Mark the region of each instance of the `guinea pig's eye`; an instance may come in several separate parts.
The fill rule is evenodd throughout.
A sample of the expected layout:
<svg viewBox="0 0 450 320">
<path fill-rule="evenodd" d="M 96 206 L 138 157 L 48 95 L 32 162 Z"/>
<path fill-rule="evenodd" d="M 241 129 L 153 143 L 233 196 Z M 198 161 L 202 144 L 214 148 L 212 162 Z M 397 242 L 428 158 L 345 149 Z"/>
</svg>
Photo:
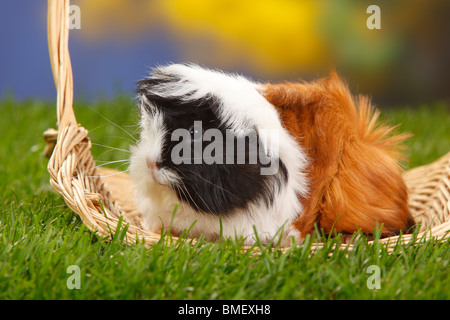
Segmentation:
<svg viewBox="0 0 450 320">
<path fill-rule="evenodd" d="M 198 141 L 202 140 L 203 131 L 201 127 L 199 128 L 198 126 L 194 125 L 192 125 L 188 130 L 191 136 L 191 140 L 194 141 Z"/>
</svg>

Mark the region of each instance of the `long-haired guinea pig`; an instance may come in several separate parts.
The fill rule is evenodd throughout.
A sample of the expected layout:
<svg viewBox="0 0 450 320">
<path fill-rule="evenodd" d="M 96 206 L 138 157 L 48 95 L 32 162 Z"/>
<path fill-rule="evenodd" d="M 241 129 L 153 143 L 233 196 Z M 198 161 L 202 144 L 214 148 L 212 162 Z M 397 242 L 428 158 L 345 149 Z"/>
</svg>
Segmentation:
<svg viewBox="0 0 450 320">
<path fill-rule="evenodd" d="M 155 232 L 169 228 L 174 235 L 188 229 L 190 237 L 203 235 L 207 240 L 216 240 L 220 237 L 242 238 L 246 244 L 253 244 L 257 236 L 264 243 L 277 239 L 295 239 L 300 241 L 317 229 L 329 234 L 336 232 L 350 234 L 359 230 L 370 234 L 378 227 L 385 236 L 406 232 L 415 224 L 407 206 L 408 195 L 399 164 L 398 144 L 404 139 L 404 135 L 392 135 L 392 128 L 377 123 L 378 112 L 374 112 L 367 97 L 353 98 L 346 86 L 334 72 L 327 78 L 312 82 L 269 84 L 256 83 L 243 77 L 192 65 L 174 64 L 153 69 L 149 77 L 139 82 L 137 92 L 141 118 L 140 123 L 141 136 L 138 144 L 132 148 L 130 172 L 136 187 L 136 203 L 143 215 L 145 228 Z"/>
</svg>

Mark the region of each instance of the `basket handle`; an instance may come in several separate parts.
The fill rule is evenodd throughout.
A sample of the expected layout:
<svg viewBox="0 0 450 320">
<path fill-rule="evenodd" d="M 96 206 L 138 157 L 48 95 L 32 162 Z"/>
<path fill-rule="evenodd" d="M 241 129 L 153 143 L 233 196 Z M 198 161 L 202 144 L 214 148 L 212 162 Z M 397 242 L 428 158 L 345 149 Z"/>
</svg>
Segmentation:
<svg viewBox="0 0 450 320">
<path fill-rule="evenodd" d="M 73 78 L 68 45 L 69 30 L 68 25 L 68 19 L 70 0 L 48 0 L 47 32 L 49 52 L 52 71 L 57 92 L 57 105 L 56 103 L 57 113 L 58 129 L 60 130 L 70 124 L 76 125 L 77 124 L 73 108 Z"/>
</svg>

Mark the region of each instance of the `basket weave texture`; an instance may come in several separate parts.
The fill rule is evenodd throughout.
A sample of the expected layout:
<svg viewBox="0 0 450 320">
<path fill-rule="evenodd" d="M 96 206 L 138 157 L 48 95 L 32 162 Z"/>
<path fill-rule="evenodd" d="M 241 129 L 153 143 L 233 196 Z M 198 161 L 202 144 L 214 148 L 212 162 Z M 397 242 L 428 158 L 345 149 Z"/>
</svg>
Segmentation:
<svg viewBox="0 0 450 320">
<path fill-rule="evenodd" d="M 57 92 L 57 110 L 58 130 L 49 130 L 44 133 L 44 138 L 51 144 L 55 144 L 53 151 L 47 150 L 51 154 L 48 166 L 51 185 L 56 192 L 62 195 L 67 205 L 78 215 L 87 227 L 101 236 L 109 237 L 119 228 L 127 224 L 125 240 L 129 243 L 142 242 L 149 246 L 160 240 L 160 234 L 144 230 L 141 226 L 141 215 L 134 204 L 133 181 L 125 174 L 111 169 L 97 168 L 91 153 L 91 142 L 88 136 L 88 131 L 76 122 L 73 106 L 73 79 L 68 47 L 68 37 L 67 16 L 70 0 L 48 0 L 48 41 L 51 65 Z M 403 175 L 409 190 L 409 208 L 416 221 L 422 224 L 417 239 L 426 240 L 431 238 L 448 239 L 450 234 L 450 152 L 433 163 L 406 171 Z M 380 239 L 390 249 L 398 243 L 406 243 L 412 240 L 411 234 Z M 318 243 L 311 248 L 320 248 L 322 244 Z M 351 244 L 346 247 L 351 248 Z"/>
</svg>

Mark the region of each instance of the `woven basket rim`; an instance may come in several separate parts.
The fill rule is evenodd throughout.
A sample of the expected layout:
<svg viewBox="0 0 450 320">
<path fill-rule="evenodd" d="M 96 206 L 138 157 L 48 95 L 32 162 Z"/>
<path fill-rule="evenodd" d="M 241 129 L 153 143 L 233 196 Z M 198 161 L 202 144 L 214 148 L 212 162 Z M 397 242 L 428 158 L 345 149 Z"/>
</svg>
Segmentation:
<svg viewBox="0 0 450 320">
<path fill-rule="evenodd" d="M 122 206 L 109 189 L 108 183 L 113 184 L 105 177 L 107 169 L 97 169 L 91 153 L 91 143 L 87 130 L 77 123 L 73 107 L 73 79 L 68 44 L 68 19 L 64 18 L 68 12 L 70 0 L 48 0 L 48 41 L 51 65 L 57 93 L 57 116 L 58 130 L 48 131 L 43 135 L 52 146 L 46 151 L 50 156 L 48 167 L 51 185 L 56 192 L 62 195 L 68 207 L 77 214 L 89 229 L 101 236 L 111 237 L 115 232 L 126 224 L 126 232 L 125 241 L 129 243 L 142 242 L 149 246 L 161 240 L 161 234 L 145 230 L 133 222 L 133 217 L 139 216 L 137 211 L 125 215 Z M 416 236 L 407 234 L 380 239 L 379 242 L 386 244 L 387 248 L 392 251 L 396 244 L 433 239 L 449 239 L 450 227 L 449 209 L 450 197 L 450 152 L 432 163 L 406 171 L 403 176 L 414 196 L 410 201 L 411 210 L 418 220 L 428 222 Z M 314 243 L 311 248 L 313 251 L 322 247 L 323 243 Z M 426 210 L 433 211 L 433 216 L 428 218 Z M 349 244 L 341 247 L 351 249 L 353 245 Z M 125 177 L 120 177 L 124 183 L 128 183 Z M 171 237 L 176 241 L 178 237 Z"/>
</svg>

